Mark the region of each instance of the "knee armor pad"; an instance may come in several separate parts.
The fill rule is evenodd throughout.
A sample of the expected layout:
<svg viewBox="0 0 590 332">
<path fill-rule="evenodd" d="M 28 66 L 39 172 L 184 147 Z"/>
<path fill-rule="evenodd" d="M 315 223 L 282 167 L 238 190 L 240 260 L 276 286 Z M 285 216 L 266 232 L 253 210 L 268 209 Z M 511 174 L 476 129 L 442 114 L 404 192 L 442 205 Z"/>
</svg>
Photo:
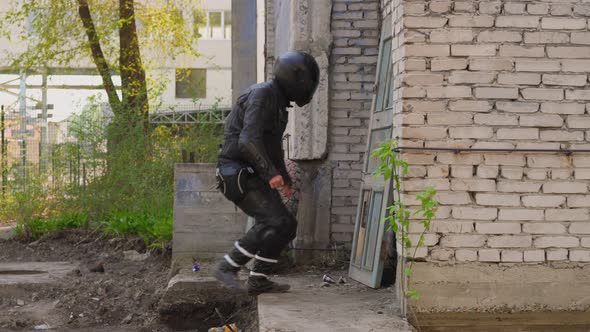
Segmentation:
<svg viewBox="0 0 590 332">
<path fill-rule="evenodd" d="M 278 232 L 273 228 L 268 227 L 260 233 L 260 240 L 263 242 L 267 242 L 276 241 L 279 236 Z"/>
</svg>

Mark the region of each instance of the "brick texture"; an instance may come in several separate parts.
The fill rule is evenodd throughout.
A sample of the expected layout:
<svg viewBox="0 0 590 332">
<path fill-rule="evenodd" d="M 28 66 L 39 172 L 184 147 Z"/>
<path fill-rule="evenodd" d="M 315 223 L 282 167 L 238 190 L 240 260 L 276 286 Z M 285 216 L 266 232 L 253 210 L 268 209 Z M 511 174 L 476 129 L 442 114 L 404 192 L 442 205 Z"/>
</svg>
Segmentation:
<svg viewBox="0 0 590 332">
<path fill-rule="evenodd" d="M 426 1 L 419 11 L 404 11 L 403 20 L 407 22 L 397 30 L 401 35 L 414 37 L 403 39 L 402 47 L 407 61 L 420 64 L 406 81 L 394 86 L 394 93 L 401 96 L 403 104 L 413 106 L 399 108 L 399 112 L 425 116 L 395 123 L 403 143 L 417 147 L 531 149 L 590 148 L 585 142 L 590 139 L 589 101 L 590 33 L 588 22 L 590 7 L 577 0 L 516 1 L 509 0 L 470 1 L 467 7 L 463 1 Z M 535 153 L 531 152 L 479 153 L 448 153 L 430 151 L 431 158 L 421 155 L 425 171 L 412 178 L 409 189 L 416 191 L 429 182 L 442 190 L 438 196 L 441 207 L 450 209 L 446 218 L 438 218 L 431 231 L 440 235 L 440 242 L 429 246 L 428 261 L 446 261 L 500 263 L 539 263 L 570 260 L 579 264 L 590 261 L 590 157 L 580 154 Z M 402 1 L 402 6 L 416 5 L 417 1 Z"/>
<path fill-rule="evenodd" d="M 333 2 L 331 27 L 334 47 L 330 60 L 331 65 L 330 76 L 331 83 L 329 119 L 329 128 L 331 133 L 328 138 L 330 151 L 328 159 L 334 171 L 334 181 L 340 181 L 341 187 L 332 189 L 332 241 L 337 242 L 348 242 L 352 239 L 360 181 L 353 181 L 345 173 L 354 173 L 356 178 L 360 178 L 360 171 L 363 165 L 368 123 L 370 116 L 372 89 L 375 80 L 378 52 L 380 29 L 377 18 L 381 14 L 379 1 L 370 0 L 361 2 Z M 428 83 L 432 78 L 428 75 L 420 73 L 414 76 L 407 77 L 406 83 L 421 86 Z M 429 20 L 432 27 L 438 26 L 437 20 Z"/>
</svg>

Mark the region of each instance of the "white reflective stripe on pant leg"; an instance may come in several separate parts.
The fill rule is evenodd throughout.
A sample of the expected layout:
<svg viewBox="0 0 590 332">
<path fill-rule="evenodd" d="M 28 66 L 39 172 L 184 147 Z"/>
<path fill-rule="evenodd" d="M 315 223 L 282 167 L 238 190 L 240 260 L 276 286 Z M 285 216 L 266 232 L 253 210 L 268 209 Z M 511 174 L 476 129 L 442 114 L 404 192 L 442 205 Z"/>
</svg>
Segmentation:
<svg viewBox="0 0 590 332">
<path fill-rule="evenodd" d="M 242 247 L 241 247 L 237 241 L 235 243 L 236 250 L 237 249 L 244 255 L 250 258 L 254 258 L 255 256 L 256 255 L 252 254 Z"/>
<path fill-rule="evenodd" d="M 238 268 L 241 267 L 241 266 L 237 264 L 234 260 L 229 257 L 230 256 L 226 254 L 224 257 L 227 262 L 231 265 Z"/>
<path fill-rule="evenodd" d="M 265 262 L 272 263 L 276 263 L 274 264 L 278 263 L 278 260 L 274 259 L 273 259 L 262 257 L 258 255 L 257 256 L 256 254 L 255 259 Z"/>
<path fill-rule="evenodd" d="M 252 271 L 250 273 L 251 276 L 258 276 L 267 278 L 269 277 L 265 274 Z"/>
</svg>

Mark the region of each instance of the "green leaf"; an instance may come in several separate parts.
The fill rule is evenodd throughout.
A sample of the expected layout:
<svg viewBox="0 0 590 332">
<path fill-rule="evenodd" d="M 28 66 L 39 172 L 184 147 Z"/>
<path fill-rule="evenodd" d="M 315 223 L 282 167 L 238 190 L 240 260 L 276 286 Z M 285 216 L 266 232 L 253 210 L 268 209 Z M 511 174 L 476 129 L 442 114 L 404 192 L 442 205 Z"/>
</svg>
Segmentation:
<svg viewBox="0 0 590 332">
<path fill-rule="evenodd" d="M 406 291 L 406 296 L 412 300 L 418 300 L 420 298 L 420 294 L 415 289 L 411 289 Z"/>
<path fill-rule="evenodd" d="M 408 267 L 404 269 L 404 274 L 409 277 L 409 275 L 410 277 L 413 271 L 411 268 Z"/>
</svg>

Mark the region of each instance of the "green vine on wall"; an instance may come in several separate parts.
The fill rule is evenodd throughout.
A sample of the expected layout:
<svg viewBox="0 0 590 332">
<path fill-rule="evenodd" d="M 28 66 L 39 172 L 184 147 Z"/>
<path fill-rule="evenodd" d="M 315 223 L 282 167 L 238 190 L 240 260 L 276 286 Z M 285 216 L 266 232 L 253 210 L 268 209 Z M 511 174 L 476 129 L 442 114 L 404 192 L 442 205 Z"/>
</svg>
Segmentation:
<svg viewBox="0 0 590 332">
<path fill-rule="evenodd" d="M 420 209 L 413 211 L 407 207 L 401 198 L 402 186 L 403 177 L 408 174 L 408 163 L 400 157 L 396 141 L 392 139 L 383 143 L 376 149 L 372 153 L 371 158 L 377 158 L 381 162 L 373 174 L 376 176 L 382 176 L 386 182 L 392 180 L 394 187 L 394 203 L 386 208 L 386 215 L 382 222 L 386 222 L 396 235 L 398 240 L 402 245 L 401 259 L 402 269 L 406 278 L 409 278 L 413 272 L 413 265 L 415 261 L 418 248 L 424 246 L 425 234 L 430 230 L 431 222 L 434 217 L 439 204 L 434 197 L 437 192 L 433 187 L 427 187 L 416 195 L 416 199 L 420 202 Z M 410 231 L 411 219 L 418 216 L 423 229 L 418 239 L 418 243 L 414 244 L 409 235 Z M 405 290 L 405 282 L 401 282 L 405 296 L 413 300 L 419 299 L 420 294 L 414 289 Z M 412 249 L 409 266 L 406 263 L 406 250 Z"/>
</svg>

